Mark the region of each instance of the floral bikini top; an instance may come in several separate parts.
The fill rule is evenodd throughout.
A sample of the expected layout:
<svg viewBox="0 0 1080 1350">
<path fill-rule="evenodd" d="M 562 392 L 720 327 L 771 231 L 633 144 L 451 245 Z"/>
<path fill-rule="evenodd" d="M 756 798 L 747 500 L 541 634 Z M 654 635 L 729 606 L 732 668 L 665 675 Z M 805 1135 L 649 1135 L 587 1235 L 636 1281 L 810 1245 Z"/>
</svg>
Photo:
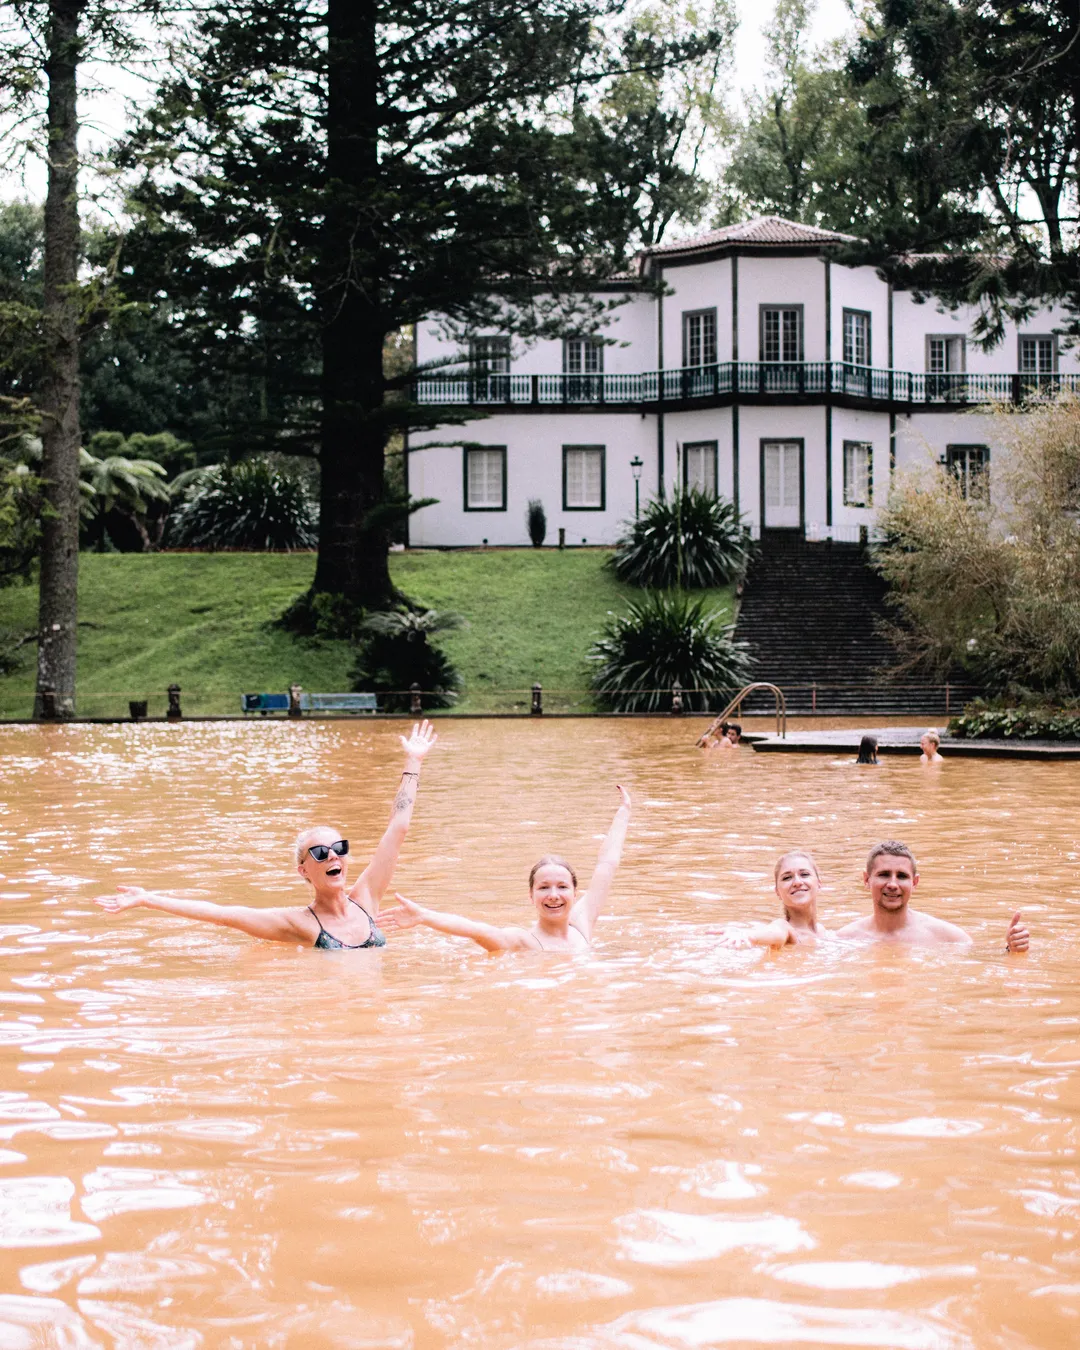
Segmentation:
<svg viewBox="0 0 1080 1350">
<path fill-rule="evenodd" d="M 368 918 L 371 931 L 367 940 L 360 944 L 346 944 L 325 929 L 311 905 L 307 907 L 319 925 L 320 931 L 318 936 L 313 945 L 313 949 L 358 949 L 378 947 L 382 947 L 386 945 L 385 935 L 379 930 L 370 914 L 357 902 L 350 899 L 350 902 L 362 910 Z"/>
</svg>

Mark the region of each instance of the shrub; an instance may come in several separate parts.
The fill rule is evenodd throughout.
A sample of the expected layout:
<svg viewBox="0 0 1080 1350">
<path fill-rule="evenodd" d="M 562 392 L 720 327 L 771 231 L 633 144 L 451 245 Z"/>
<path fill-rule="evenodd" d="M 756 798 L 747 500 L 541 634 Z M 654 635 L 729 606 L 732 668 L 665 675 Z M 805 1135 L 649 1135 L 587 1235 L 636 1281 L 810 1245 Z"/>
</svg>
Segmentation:
<svg viewBox="0 0 1080 1350">
<path fill-rule="evenodd" d="M 317 509 L 305 482 L 297 471 L 275 468 L 264 459 L 257 458 L 184 474 L 179 485 L 186 498 L 169 519 L 166 544 L 175 547 L 288 551 L 314 547 L 318 540 Z"/>
<path fill-rule="evenodd" d="M 749 560 L 751 544 L 747 528 L 731 502 L 694 489 L 674 493 L 669 500 L 653 499 L 647 505 L 640 519 L 628 524 L 628 533 L 618 540 L 610 563 L 618 579 L 643 588 L 660 589 L 673 587 L 702 588 L 723 585 L 741 576 Z"/>
<path fill-rule="evenodd" d="M 1080 398 L 1064 397 L 1056 401 L 997 416 L 993 440 L 1008 449 L 991 468 L 987 491 L 965 498 L 961 484 L 943 468 L 923 467 L 899 476 L 880 520 L 886 541 L 875 549 L 875 564 L 890 586 L 890 601 L 900 620 L 893 635 L 895 645 L 907 655 L 901 668 L 918 666 L 941 679 L 957 668 L 995 694 L 1018 686 L 1040 695 L 1045 704 L 1059 703 L 1080 693 Z"/>
<path fill-rule="evenodd" d="M 631 604 L 626 616 L 613 616 L 589 655 L 598 664 L 590 682 L 602 706 L 619 712 L 670 710 L 671 692 L 676 681 L 683 687 L 685 710 L 705 712 L 736 692 L 749 680 L 750 662 L 746 645 L 732 640 L 732 626 L 724 622 L 720 612 L 706 610 L 704 599 L 693 600 L 682 594 L 653 593 Z"/>
<path fill-rule="evenodd" d="M 1042 705 L 1028 705 L 1008 707 L 993 706 L 978 701 L 966 707 L 962 716 L 953 719 L 949 724 L 949 733 L 959 738 L 993 738 L 1080 741 L 1080 707 L 1054 707 Z"/>
<path fill-rule="evenodd" d="M 433 635 L 460 627 L 463 621 L 458 614 L 431 610 L 423 613 L 391 611 L 372 613 L 360 624 L 361 636 L 356 662 L 350 674 L 354 690 L 375 692 L 384 695 L 379 704 L 387 711 L 408 711 L 411 702 L 410 688 L 415 682 L 423 692 L 422 703 L 425 709 L 451 706 L 461 683 L 460 677 L 447 655 L 429 640 Z"/>
<path fill-rule="evenodd" d="M 538 499 L 530 499 L 527 506 L 526 519 L 527 529 L 532 545 L 537 548 L 542 546 L 546 535 L 547 527 L 546 514 L 542 502 Z"/>
</svg>

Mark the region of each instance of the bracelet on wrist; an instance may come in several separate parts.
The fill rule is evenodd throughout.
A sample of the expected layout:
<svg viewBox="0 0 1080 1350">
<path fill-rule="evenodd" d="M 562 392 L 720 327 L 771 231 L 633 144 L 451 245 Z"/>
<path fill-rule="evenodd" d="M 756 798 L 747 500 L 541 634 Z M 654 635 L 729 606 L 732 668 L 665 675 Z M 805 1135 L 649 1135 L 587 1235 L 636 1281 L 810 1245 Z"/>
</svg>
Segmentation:
<svg viewBox="0 0 1080 1350">
<path fill-rule="evenodd" d="M 419 771 L 402 771 L 401 777 L 410 776 L 414 777 L 419 778 Z"/>
</svg>

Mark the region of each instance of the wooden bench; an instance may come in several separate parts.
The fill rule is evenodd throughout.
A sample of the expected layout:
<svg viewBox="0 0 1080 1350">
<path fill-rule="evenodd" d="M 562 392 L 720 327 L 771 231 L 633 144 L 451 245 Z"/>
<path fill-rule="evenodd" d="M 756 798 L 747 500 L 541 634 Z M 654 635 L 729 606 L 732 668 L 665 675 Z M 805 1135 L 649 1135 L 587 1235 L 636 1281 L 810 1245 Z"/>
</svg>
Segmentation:
<svg viewBox="0 0 1080 1350">
<path fill-rule="evenodd" d="M 300 706 L 303 711 L 323 712 L 370 713 L 377 712 L 377 699 L 375 693 L 344 693 L 340 694 L 312 693 L 302 692 L 300 698 Z"/>
</svg>

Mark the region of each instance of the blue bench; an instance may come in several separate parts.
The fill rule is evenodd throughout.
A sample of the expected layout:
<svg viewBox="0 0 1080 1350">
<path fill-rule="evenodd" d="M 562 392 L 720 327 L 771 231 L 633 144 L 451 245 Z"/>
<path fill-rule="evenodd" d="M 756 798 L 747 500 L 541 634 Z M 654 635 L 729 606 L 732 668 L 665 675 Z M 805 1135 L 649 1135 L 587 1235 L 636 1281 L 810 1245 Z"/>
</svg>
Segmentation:
<svg viewBox="0 0 1080 1350">
<path fill-rule="evenodd" d="M 303 711 L 321 712 L 372 713 L 377 712 L 377 701 L 375 693 L 360 693 L 324 694 L 302 692 L 300 698 L 300 706 Z"/>
<path fill-rule="evenodd" d="M 271 712 L 288 711 L 289 705 L 289 697 L 288 693 L 280 694 L 242 694 L 241 699 L 241 706 L 244 713 L 257 713 L 266 714 Z"/>
</svg>

